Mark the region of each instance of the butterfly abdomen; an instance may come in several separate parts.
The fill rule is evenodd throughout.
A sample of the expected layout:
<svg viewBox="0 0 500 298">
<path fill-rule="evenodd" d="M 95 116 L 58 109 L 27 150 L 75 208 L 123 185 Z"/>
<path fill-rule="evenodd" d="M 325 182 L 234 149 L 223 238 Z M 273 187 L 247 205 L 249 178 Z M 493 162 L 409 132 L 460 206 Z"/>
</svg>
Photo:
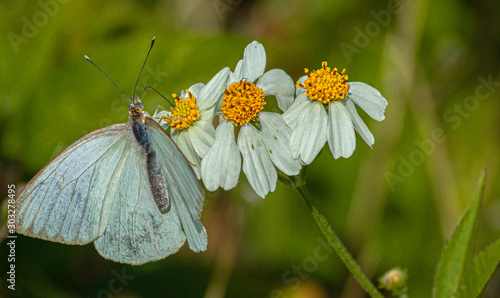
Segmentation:
<svg viewBox="0 0 500 298">
<path fill-rule="evenodd" d="M 166 190 L 164 178 L 157 160 L 156 153 L 151 142 L 151 137 L 145 124 L 141 123 L 138 119 L 132 119 L 131 123 L 133 132 L 136 140 L 139 143 L 146 153 L 146 164 L 148 177 L 155 202 L 160 211 L 166 211 L 169 205 L 169 201 Z"/>
</svg>

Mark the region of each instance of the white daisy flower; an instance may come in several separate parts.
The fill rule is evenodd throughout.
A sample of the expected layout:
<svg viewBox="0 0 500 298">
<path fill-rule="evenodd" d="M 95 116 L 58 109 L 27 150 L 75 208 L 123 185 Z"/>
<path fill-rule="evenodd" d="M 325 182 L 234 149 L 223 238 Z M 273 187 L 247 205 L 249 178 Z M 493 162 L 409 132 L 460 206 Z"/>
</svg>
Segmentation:
<svg viewBox="0 0 500 298">
<path fill-rule="evenodd" d="M 169 111 L 163 111 L 156 113 L 153 117 L 164 129 L 171 128 L 171 136 L 174 141 L 190 163 L 198 179 L 200 179 L 200 165 L 201 159 L 213 144 L 215 137 L 215 130 L 212 123 L 215 111 L 215 106 L 223 94 L 223 89 L 225 88 L 228 76 L 230 72 L 227 66 L 218 73 L 205 85 L 202 83 L 198 83 L 191 86 L 186 91 L 182 90 L 180 97 L 175 94 L 171 95 L 175 98 L 175 106 Z"/>
<path fill-rule="evenodd" d="M 281 115 L 276 113 L 262 111 L 265 105 L 264 96 L 273 95 L 277 98 L 278 106 L 284 111 L 292 104 L 295 90 L 293 81 L 285 72 L 279 69 L 274 69 L 264 73 L 266 62 L 266 56 L 264 48 L 260 43 L 254 41 L 245 48 L 244 58 L 238 62 L 234 73 L 230 74 L 220 107 L 221 111 L 220 123 L 215 132 L 215 141 L 212 146 L 202 160 L 201 174 L 205 187 L 210 191 L 214 191 L 220 187 L 226 190 L 233 188 L 237 185 L 241 168 L 247 177 L 250 184 L 259 196 L 263 198 L 270 192 L 275 190 L 277 179 L 276 167 L 287 175 L 297 175 L 301 168 L 300 161 L 292 159 L 289 144 L 292 131 L 285 123 Z M 239 130 L 237 137 L 235 130 L 238 126 Z"/>
<path fill-rule="evenodd" d="M 345 69 L 341 72 L 327 67 L 327 62 L 323 62 L 321 68 L 311 73 L 305 68 L 306 75 L 300 78 L 296 85 L 297 89 L 295 102 L 283 115 L 285 122 L 293 130 L 290 145 L 293 158 L 298 158 L 305 166 L 313 161 L 324 146 L 325 142 L 328 141 L 329 147 L 335 159 L 340 157 L 349 158 L 353 153 L 356 146 L 355 128 L 362 139 L 371 147 L 375 141 L 373 135 L 357 113 L 354 102 L 370 116 L 379 122 L 385 119 L 384 113 L 388 103 L 378 90 L 362 82 L 347 83 L 348 77 L 345 73 Z"/>
</svg>

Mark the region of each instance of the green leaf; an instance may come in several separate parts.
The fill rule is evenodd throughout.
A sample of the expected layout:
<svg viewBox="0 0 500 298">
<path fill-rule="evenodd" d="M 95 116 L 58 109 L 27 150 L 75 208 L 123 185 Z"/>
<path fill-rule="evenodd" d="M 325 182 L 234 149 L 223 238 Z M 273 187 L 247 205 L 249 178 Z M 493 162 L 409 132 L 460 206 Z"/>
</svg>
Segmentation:
<svg viewBox="0 0 500 298">
<path fill-rule="evenodd" d="M 455 297 L 478 297 L 494 272 L 500 261 L 500 238 L 475 257 L 470 265 L 467 269 L 464 274 Z"/>
<path fill-rule="evenodd" d="M 460 279 L 467 265 L 471 261 L 473 250 L 473 244 L 480 206 L 484 191 L 487 170 L 484 169 L 479 179 L 473 200 L 465 214 L 455 229 L 442 255 L 437 271 L 434 288 L 434 297 L 443 297 L 447 298 L 452 297 L 454 293 L 458 290 Z"/>
</svg>

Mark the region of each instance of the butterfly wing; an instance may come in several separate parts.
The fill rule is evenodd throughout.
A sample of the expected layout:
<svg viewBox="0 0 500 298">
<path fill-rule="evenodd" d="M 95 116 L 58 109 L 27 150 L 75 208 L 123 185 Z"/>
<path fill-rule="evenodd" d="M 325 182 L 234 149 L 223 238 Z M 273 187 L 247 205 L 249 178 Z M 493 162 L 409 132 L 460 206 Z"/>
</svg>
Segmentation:
<svg viewBox="0 0 500 298">
<path fill-rule="evenodd" d="M 167 192 L 170 199 L 171 208 L 175 210 L 179 218 L 190 247 L 193 251 L 198 252 L 206 250 L 208 241 L 206 231 L 200 219 L 204 196 L 201 186 L 187 160 L 175 144 L 156 122 L 150 118 L 146 117 L 146 124 L 152 140 L 153 147 L 157 155 L 157 159 L 165 179 Z"/>
<path fill-rule="evenodd" d="M 16 228 L 17 232 L 25 235 L 68 244 L 85 244 L 93 241 L 104 232 L 109 216 L 108 207 L 101 197 L 95 195 L 101 193 L 110 183 L 110 177 L 105 173 L 113 171 L 116 164 L 116 152 L 125 145 L 127 137 L 127 128 L 125 124 L 116 124 L 91 133 L 76 141 L 57 156 L 38 173 L 25 187 L 16 200 L 17 215 L 16 219 L 17 223 Z"/>
<path fill-rule="evenodd" d="M 182 231 L 176 209 L 170 207 L 162 214 L 155 203 L 147 175 L 146 162 L 146 155 L 134 137 L 130 129 L 127 141 L 120 153 L 117 167 L 112 174 L 113 188 L 114 192 L 108 225 L 104 233 L 95 242 L 95 247 L 102 256 L 113 261 L 137 265 L 161 259 L 178 251 L 186 239 Z"/>
<path fill-rule="evenodd" d="M 76 141 L 57 156 L 30 181 L 16 200 L 17 214 L 17 232 L 25 235 L 68 244 L 85 244 L 95 240 L 95 247 L 103 257 L 119 262 L 133 264 L 141 264 L 163 258 L 178 251 L 186 239 L 182 232 L 183 228 L 192 250 L 197 251 L 206 250 L 207 242 L 206 231 L 199 220 L 203 201 L 203 192 L 188 162 L 172 141 L 154 121 L 148 118 L 147 122 L 162 171 L 166 181 L 171 205 L 165 212 L 160 212 L 155 203 L 148 179 L 146 167 L 146 154 L 135 139 L 130 127 L 126 124 L 116 124 L 91 133 Z"/>
</svg>

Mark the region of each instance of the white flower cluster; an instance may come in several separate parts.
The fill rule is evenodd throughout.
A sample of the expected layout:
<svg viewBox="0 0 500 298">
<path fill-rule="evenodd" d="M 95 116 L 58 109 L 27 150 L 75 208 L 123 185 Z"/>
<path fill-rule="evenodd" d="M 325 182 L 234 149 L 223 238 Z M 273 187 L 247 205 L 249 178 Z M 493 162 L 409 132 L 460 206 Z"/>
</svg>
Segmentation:
<svg viewBox="0 0 500 298">
<path fill-rule="evenodd" d="M 387 101 L 375 88 L 360 82 L 348 83 L 344 70 L 330 69 L 324 61 L 321 68 L 312 72 L 306 69 L 306 76 L 301 77 L 296 84 L 283 70 L 273 69 L 266 72 L 266 54 L 262 44 L 254 41 L 245 48 L 243 59 L 238 62 L 234 71 L 225 68 L 215 75 L 206 85 L 199 83 L 192 86 L 178 96 L 174 94 L 175 106 L 171 110 L 157 113 L 152 117 L 164 128 L 170 127 L 172 138 L 190 162 L 195 173 L 209 191 L 220 189 L 229 190 L 236 186 L 242 169 L 253 189 L 262 198 L 275 190 L 278 176 L 277 169 L 289 176 L 297 175 L 303 165 L 308 165 L 315 159 L 327 141 L 335 159 L 341 157 L 348 158 L 353 154 L 356 144 L 355 129 L 370 147 L 374 144 L 374 136 L 357 113 L 355 104 L 365 111 L 369 116 L 378 121 L 384 120 Z M 264 111 L 265 96 L 274 96 L 283 114 Z M 212 122 L 218 114 L 220 123 L 215 129 Z"/>
</svg>

